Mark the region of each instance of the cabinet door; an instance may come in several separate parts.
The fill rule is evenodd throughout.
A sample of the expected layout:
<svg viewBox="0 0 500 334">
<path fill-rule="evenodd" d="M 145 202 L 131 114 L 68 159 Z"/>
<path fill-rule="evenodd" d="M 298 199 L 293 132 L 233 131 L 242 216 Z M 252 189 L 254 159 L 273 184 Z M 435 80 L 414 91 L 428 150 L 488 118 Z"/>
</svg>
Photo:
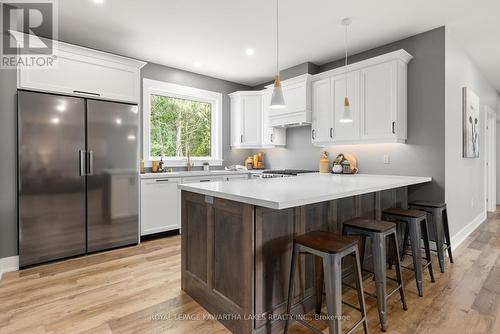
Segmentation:
<svg viewBox="0 0 500 334">
<path fill-rule="evenodd" d="M 359 125 L 360 121 L 359 112 L 359 71 L 347 73 L 347 91 L 346 88 L 346 75 L 340 75 L 332 78 L 332 87 L 334 114 L 333 118 L 334 126 L 334 134 L 333 132 L 334 142 L 350 141 L 359 139 Z M 353 122 L 345 123 L 340 122 L 344 109 L 344 101 L 346 94 L 349 99 Z"/>
<path fill-rule="evenodd" d="M 311 134 L 313 143 L 325 143 L 332 142 L 333 138 L 333 127 L 332 116 L 333 118 L 331 79 L 327 78 L 312 83 L 312 107 L 313 111 L 312 118 L 312 132 Z"/>
<path fill-rule="evenodd" d="M 242 131 L 241 108 L 241 97 L 231 96 L 230 111 L 230 122 L 231 126 L 230 130 L 231 142 L 231 146 L 236 147 L 240 146 L 242 142 L 242 135 L 243 135 Z"/>
<path fill-rule="evenodd" d="M 250 95 L 242 96 L 241 101 L 241 114 L 243 129 L 243 135 L 242 146 L 256 146 L 261 144 L 262 126 L 262 99 L 260 95 Z"/>
<path fill-rule="evenodd" d="M 160 179 L 144 180 L 141 183 L 141 236 L 177 229 L 180 229 L 180 192 L 177 188 L 180 179 L 174 179 L 158 178 Z"/>
<path fill-rule="evenodd" d="M 138 103 L 140 99 L 140 65 L 135 61 L 99 52 L 93 50 L 60 43 L 58 47 L 58 55 L 57 68 L 47 70 L 20 66 L 19 71 L 19 88 L 32 89 L 60 93 L 105 98 L 122 101 Z"/>
<path fill-rule="evenodd" d="M 286 146 L 286 128 L 275 128 L 271 126 L 270 115 L 271 109 L 269 108 L 271 100 L 272 92 L 271 90 L 266 90 L 262 96 L 262 146 Z"/>
<path fill-rule="evenodd" d="M 395 62 L 388 62 L 368 67 L 360 71 L 361 89 L 361 116 L 362 128 L 361 135 L 362 139 L 392 139 L 396 137 L 395 128 L 397 101 L 397 70 Z"/>
</svg>

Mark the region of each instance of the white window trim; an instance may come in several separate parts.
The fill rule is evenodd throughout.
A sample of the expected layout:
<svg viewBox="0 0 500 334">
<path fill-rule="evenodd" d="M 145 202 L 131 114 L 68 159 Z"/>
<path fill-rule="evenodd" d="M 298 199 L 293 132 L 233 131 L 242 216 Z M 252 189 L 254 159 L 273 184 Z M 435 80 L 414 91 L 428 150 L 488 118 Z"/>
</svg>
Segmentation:
<svg viewBox="0 0 500 334">
<path fill-rule="evenodd" d="M 223 164 L 222 155 L 222 94 L 220 93 L 170 83 L 148 79 L 143 79 L 143 156 L 144 160 L 160 160 L 160 157 L 150 156 L 150 112 L 151 114 L 150 94 L 159 95 L 205 102 L 212 104 L 211 145 L 212 157 L 191 157 L 191 162 L 196 166 L 201 166 L 203 162 L 207 162 L 211 165 L 220 166 Z M 172 157 L 162 157 L 166 167 L 174 167 L 185 166 L 187 163 L 187 157 L 182 158 Z"/>
</svg>

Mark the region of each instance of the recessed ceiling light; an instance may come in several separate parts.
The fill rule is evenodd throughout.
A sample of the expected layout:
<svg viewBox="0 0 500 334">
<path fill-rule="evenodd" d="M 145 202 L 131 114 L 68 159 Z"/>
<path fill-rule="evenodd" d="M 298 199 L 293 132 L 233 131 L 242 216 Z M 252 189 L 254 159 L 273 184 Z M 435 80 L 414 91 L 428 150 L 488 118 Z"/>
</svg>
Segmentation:
<svg viewBox="0 0 500 334">
<path fill-rule="evenodd" d="M 200 62 L 196 62 L 195 61 L 194 66 L 198 68 L 201 67 L 201 63 Z"/>
<path fill-rule="evenodd" d="M 128 140 L 133 141 L 137 138 L 136 137 L 135 135 L 128 135 Z"/>
<path fill-rule="evenodd" d="M 250 56 L 255 54 L 255 50 L 251 48 L 249 48 L 245 50 L 246 55 Z"/>
<path fill-rule="evenodd" d="M 94 3 L 99 4 L 103 4 L 104 2 L 104 0 L 93 0 Z"/>
<path fill-rule="evenodd" d="M 117 125 L 121 125 L 122 123 L 122 119 L 118 118 L 115 120 L 115 121 Z"/>
<path fill-rule="evenodd" d="M 61 113 L 66 111 L 66 105 L 62 103 L 58 105 L 57 104 L 56 109 L 57 111 L 61 112 Z"/>
<path fill-rule="evenodd" d="M 52 124 L 58 124 L 60 123 L 60 119 L 57 117 L 52 118 L 50 121 Z"/>
</svg>

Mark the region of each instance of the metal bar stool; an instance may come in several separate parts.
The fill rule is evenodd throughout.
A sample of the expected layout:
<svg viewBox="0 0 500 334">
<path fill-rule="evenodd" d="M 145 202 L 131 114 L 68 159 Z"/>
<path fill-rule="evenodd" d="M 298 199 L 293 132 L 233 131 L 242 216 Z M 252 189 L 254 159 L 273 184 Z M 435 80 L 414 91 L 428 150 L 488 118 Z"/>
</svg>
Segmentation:
<svg viewBox="0 0 500 334">
<path fill-rule="evenodd" d="M 413 262 L 413 268 L 402 266 L 403 268 L 411 270 L 415 272 L 415 278 L 419 296 L 423 297 L 423 269 L 428 268 L 432 283 L 435 282 L 432 266 L 428 232 L 427 213 L 424 211 L 396 208 L 391 208 L 383 211 L 382 218 L 386 220 L 406 223 L 405 230 L 405 236 L 403 244 L 401 258 L 406 252 L 406 247 L 409 237 L 411 245 Z M 422 265 L 422 257 L 420 245 L 421 238 L 424 241 L 426 264 Z"/>
<path fill-rule="evenodd" d="M 290 313 L 293 296 L 294 277 L 299 253 L 314 255 L 322 259 L 323 269 L 325 280 L 326 299 L 329 328 L 329 334 L 341 334 L 342 330 L 342 303 L 355 308 L 360 312 L 361 318 L 347 333 L 349 334 L 355 331 L 360 324 L 363 324 L 365 334 L 368 334 L 368 327 L 362 282 L 361 269 L 357 238 L 324 231 L 314 231 L 295 237 L 294 239 L 288 290 L 288 297 L 286 313 L 287 319 L 285 324 L 284 333 L 288 333 L 289 322 L 291 317 Z M 355 268 L 356 276 L 356 284 L 359 308 L 342 301 L 342 259 L 346 256 L 354 254 L 356 262 Z M 323 333 L 308 323 L 300 319 L 295 320 L 316 333 Z M 322 293 L 315 297 L 322 299 Z"/>
<path fill-rule="evenodd" d="M 364 293 L 377 299 L 377 304 L 382 331 L 387 331 L 387 300 L 395 293 L 399 291 L 403 309 L 407 310 L 403 286 L 399 254 L 396 225 L 395 223 L 363 218 L 355 218 L 343 223 L 343 233 L 349 235 L 356 235 L 370 238 L 372 251 L 375 281 L 376 287 L 376 295 L 366 292 Z M 397 278 L 387 277 L 386 270 L 386 237 L 389 237 L 389 241 L 391 242 L 396 259 L 395 263 L 396 267 L 396 274 Z M 397 287 L 387 294 L 387 279 L 393 280 L 397 283 Z M 360 249 L 360 252 L 364 253 L 364 249 Z"/>
<path fill-rule="evenodd" d="M 410 203 L 411 208 L 424 211 L 432 215 L 432 225 L 435 234 L 436 250 L 438 257 L 439 264 L 441 272 L 445 273 L 445 262 L 444 255 L 446 250 L 450 259 L 450 263 L 453 263 L 453 259 L 451 246 L 446 203 L 439 203 L 424 201 L 415 201 Z"/>
</svg>

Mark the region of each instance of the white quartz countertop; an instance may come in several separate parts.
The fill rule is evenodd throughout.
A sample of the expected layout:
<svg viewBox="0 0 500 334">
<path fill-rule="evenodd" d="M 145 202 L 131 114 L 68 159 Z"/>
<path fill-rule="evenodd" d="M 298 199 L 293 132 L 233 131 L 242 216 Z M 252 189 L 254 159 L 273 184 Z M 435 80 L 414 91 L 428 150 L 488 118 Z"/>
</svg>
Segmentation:
<svg viewBox="0 0 500 334">
<path fill-rule="evenodd" d="M 283 209 L 342 198 L 413 185 L 431 182 L 432 177 L 393 176 L 360 174 L 352 175 L 315 174 L 305 174 L 294 177 L 263 179 L 235 180 L 230 182 L 214 182 L 198 184 L 179 184 L 179 189 L 192 192 L 274 209 Z"/>
<path fill-rule="evenodd" d="M 149 173 L 141 174 L 141 179 L 151 179 L 164 178 L 187 177 L 194 177 L 209 176 L 232 175 L 247 175 L 254 171 L 239 171 L 217 170 L 212 170 L 210 171 L 187 171 L 171 172 L 153 173 Z"/>
</svg>

